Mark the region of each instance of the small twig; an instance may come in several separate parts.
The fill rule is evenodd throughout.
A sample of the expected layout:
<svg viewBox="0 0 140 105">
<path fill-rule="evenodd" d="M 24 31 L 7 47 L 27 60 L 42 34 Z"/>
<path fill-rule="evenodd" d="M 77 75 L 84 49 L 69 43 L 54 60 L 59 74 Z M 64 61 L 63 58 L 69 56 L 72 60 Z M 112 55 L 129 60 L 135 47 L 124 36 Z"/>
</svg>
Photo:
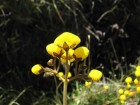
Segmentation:
<svg viewBox="0 0 140 105">
<path fill-rule="evenodd" d="M 14 105 L 12 104 L 21 105 L 16 102 L 27 90 L 27 89 L 31 88 L 29 87 L 25 89 L 20 92 L 18 96 L 13 99 L 8 105 Z"/>
<path fill-rule="evenodd" d="M 64 25 L 64 21 L 60 13 L 60 11 L 59 11 L 55 2 L 55 0 L 51 0 L 53 1 L 53 5 L 55 9 L 58 16 Z"/>
<path fill-rule="evenodd" d="M 59 100 L 59 95 L 58 90 L 59 92 L 59 87 L 61 86 L 63 82 L 62 81 L 57 85 L 56 90 L 56 95 Z"/>
<path fill-rule="evenodd" d="M 87 34 L 87 38 L 86 45 L 89 50 L 90 51 L 91 51 L 90 48 L 91 37 L 90 33 L 88 36 Z M 88 60 L 88 70 L 87 72 L 88 74 L 91 66 L 91 59 L 89 58 L 91 58 L 90 54 L 92 53 L 89 53 Z"/>
<path fill-rule="evenodd" d="M 97 21 L 98 22 L 100 22 L 101 21 L 103 17 L 112 12 L 118 7 L 116 6 L 114 6 L 114 7 L 107 11 L 102 14 Z"/>
</svg>

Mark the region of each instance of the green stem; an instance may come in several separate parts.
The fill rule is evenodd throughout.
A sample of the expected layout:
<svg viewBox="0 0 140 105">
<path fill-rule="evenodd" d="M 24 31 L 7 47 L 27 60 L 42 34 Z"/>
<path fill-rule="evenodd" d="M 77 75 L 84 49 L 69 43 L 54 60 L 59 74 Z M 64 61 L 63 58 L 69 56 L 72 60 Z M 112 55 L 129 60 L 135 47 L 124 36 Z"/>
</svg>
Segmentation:
<svg viewBox="0 0 140 105">
<path fill-rule="evenodd" d="M 68 57 L 68 51 L 66 51 L 66 61 L 65 74 L 65 80 L 63 84 L 63 105 L 67 105 L 67 93 L 68 79 L 68 74 L 69 70 Z"/>
<path fill-rule="evenodd" d="M 60 100 L 59 89 L 63 82 L 60 82 L 56 88 L 56 97 L 59 101 Z M 62 105 L 62 101 L 61 104 Z"/>
</svg>

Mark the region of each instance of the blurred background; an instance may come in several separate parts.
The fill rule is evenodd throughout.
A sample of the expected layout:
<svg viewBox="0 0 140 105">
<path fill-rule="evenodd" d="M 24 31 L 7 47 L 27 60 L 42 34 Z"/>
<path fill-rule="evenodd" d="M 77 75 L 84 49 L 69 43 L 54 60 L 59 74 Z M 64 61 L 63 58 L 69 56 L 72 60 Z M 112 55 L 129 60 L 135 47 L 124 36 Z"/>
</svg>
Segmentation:
<svg viewBox="0 0 140 105">
<path fill-rule="evenodd" d="M 73 33 L 77 35 L 82 39 L 80 45 L 86 46 L 90 49 L 90 53 L 87 64 L 91 69 L 98 67 L 103 71 L 106 76 L 111 76 L 112 72 L 114 69 L 117 76 L 120 72 L 120 69 L 124 71 L 124 73 L 128 71 L 130 64 L 138 64 L 140 53 L 140 11 L 140 0 L 0 0 L 0 105 L 44 105 L 51 101 L 51 97 L 53 97 L 54 93 L 55 86 L 53 77 L 46 78 L 42 78 L 42 75 L 36 76 L 31 73 L 31 68 L 33 65 L 38 63 L 46 66 L 47 61 L 52 57 L 46 53 L 46 45 L 52 42 L 57 36 L 66 31 Z M 49 95 L 49 99 L 47 98 Z"/>
</svg>

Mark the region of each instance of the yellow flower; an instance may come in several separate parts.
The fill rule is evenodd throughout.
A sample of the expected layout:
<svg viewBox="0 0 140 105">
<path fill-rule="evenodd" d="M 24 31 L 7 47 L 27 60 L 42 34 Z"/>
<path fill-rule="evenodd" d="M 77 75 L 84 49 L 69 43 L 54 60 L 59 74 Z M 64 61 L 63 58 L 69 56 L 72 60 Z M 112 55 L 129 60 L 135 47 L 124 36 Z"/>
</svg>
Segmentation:
<svg viewBox="0 0 140 105">
<path fill-rule="evenodd" d="M 63 52 L 62 48 L 59 47 L 53 43 L 52 43 L 46 46 L 46 48 L 47 52 L 54 57 L 59 57 Z"/>
<path fill-rule="evenodd" d="M 125 90 L 124 93 L 126 96 L 128 95 L 129 91 L 127 90 Z"/>
<path fill-rule="evenodd" d="M 126 87 L 129 89 L 131 88 L 131 86 L 128 82 Z"/>
<path fill-rule="evenodd" d="M 124 95 L 120 95 L 120 99 L 121 101 L 125 101 L 126 99 L 126 95 L 122 94 Z"/>
<path fill-rule="evenodd" d="M 68 72 L 68 78 L 71 78 L 72 76 L 71 72 Z"/>
<path fill-rule="evenodd" d="M 135 79 L 134 80 L 134 84 L 137 84 L 135 85 L 139 84 L 139 82 L 137 78 Z"/>
<path fill-rule="evenodd" d="M 130 91 L 128 94 L 128 96 L 133 97 L 134 96 L 134 92 Z"/>
<path fill-rule="evenodd" d="M 64 76 L 63 72 L 59 72 L 57 76 L 59 80 L 63 81 L 64 83 Z"/>
<path fill-rule="evenodd" d="M 63 72 L 59 72 L 58 74 L 61 78 L 62 77 L 64 76 Z M 71 72 L 68 72 L 68 78 L 71 78 L 72 76 Z"/>
<path fill-rule="evenodd" d="M 123 94 L 124 92 L 124 90 L 123 89 L 119 89 L 119 94 Z"/>
<path fill-rule="evenodd" d="M 125 80 L 125 81 L 127 84 L 132 83 L 132 78 L 131 77 L 127 77 Z"/>
<path fill-rule="evenodd" d="M 74 34 L 73 34 L 69 32 L 65 32 L 63 33 L 57 37 L 54 41 L 55 44 L 62 48 L 64 47 L 64 43 L 66 43 L 67 44 L 69 48 L 73 48 L 77 46 L 81 41 L 79 37 Z"/>
<path fill-rule="evenodd" d="M 81 60 L 82 60 L 86 59 L 89 54 L 89 51 L 87 47 L 79 47 L 75 49 L 74 54 L 76 58 L 81 58 Z"/>
<path fill-rule="evenodd" d="M 140 70 L 139 69 L 135 71 L 135 75 L 136 77 L 140 77 Z"/>
<path fill-rule="evenodd" d="M 90 71 L 88 75 L 88 77 L 89 77 L 94 81 L 99 81 L 101 79 L 102 75 L 103 75 L 101 71 L 94 69 Z"/>
<path fill-rule="evenodd" d="M 72 62 L 75 60 L 73 56 L 74 52 L 74 50 L 70 49 L 68 51 L 68 59 L 71 63 Z M 66 51 L 61 57 L 61 61 L 64 62 L 66 62 Z"/>
<path fill-rule="evenodd" d="M 138 66 L 137 65 L 136 70 L 140 70 L 140 66 Z"/>
<path fill-rule="evenodd" d="M 136 89 L 137 92 L 140 93 L 140 86 L 137 86 Z"/>
<path fill-rule="evenodd" d="M 60 77 L 64 76 L 63 72 L 59 72 L 58 74 Z"/>
<path fill-rule="evenodd" d="M 40 74 L 42 70 L 42 66 L 39 64 L 34 65 L 31 69 L 32 73 L 36 75 L 39 75 Z"/>
<path fill-rule="evenodd" d="M 125 102 L 126 101 L 121 101 L 121 104 L 124 104 Z"/>
<path fill-rule="evenodd" d="M 91 82 L 85 81 L 85 86 L 87 87 L 91 86 Z"/>
<path fill-rule="evenodd" d="M 106 85 L 105 87 L 104 85 L 104 89 L 107 90 L 110 88 Z"/>
</svg>

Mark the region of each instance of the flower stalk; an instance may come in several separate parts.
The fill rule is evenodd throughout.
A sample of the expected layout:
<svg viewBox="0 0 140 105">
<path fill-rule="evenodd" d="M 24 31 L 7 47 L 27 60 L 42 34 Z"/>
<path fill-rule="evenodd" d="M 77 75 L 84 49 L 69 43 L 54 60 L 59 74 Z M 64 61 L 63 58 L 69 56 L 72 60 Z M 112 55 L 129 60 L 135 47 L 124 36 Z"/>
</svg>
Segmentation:
<svg viewBox="0 0 140 105">
<path fill-rule="evenodd" d="M 68 51 L 66 51 L 66 61 L 65 74 L 65 80 L 63 84 L 63 105 L 67 105 L 67 94 L 68 80 L 68 74 L 69 70 L 68 57 Z"/>
</svg>

